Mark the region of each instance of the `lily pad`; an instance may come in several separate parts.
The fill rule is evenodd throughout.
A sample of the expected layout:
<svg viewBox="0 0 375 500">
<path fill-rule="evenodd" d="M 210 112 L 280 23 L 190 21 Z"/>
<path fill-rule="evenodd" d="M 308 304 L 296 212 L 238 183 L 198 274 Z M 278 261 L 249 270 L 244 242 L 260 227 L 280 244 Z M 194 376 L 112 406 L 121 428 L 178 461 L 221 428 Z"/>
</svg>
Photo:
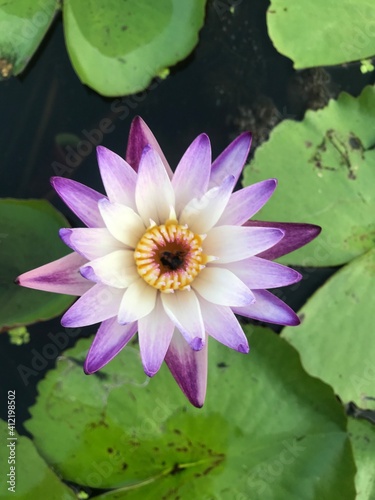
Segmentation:
<svg viewBox="0 0 375 500">
<path fill-rule="evenodd" d="M 49 27 L 58 8 L 58 2 L 50 0 L 41 0 L 37 2 L 33 0 L 19 0 L 17 1 L 4 1 L 0 2 L 0 80 L 22 72 L 38 47 Z"/>
<path fill-rule="evenodd" d="M 205 0 L 131 0 L 122 3 L 115 0 L 91 0 L 83 3 L 79 0 L 66 0 L 63 4 L 64 26 L 67 47 L 73 66 L 81 81 L 103 95 L 112 96 L 135 93 L 146 88 L 154 77 L 163 73 L 166 68 L 185 58 L 198 42 L 198 32 L 203 25 L 205 4 Z"/>
<path fill-rule="evenodd" d="M 14 280 L 20 274 L 62 257 L 68 252 L 58 235 L 58 228 L 70 226 L 64 217 L 45 200 L 27 200 L 1 199 L 0 204 L 0 255 L 1 259 L 0 274 L 0 330 L 7 330 L 13 327 L 30 324 L 42 320 L 46 320 L 58 315 L 68 307 L 75 298 L 71 297 L 28 289 L 15 285 Z"/>
<path fill-rule="evenodd" d="M 60 359 L 57 365 L 38 386 L 39 396 L 36 404 L 30 410 L 32 417 L 25 425 L 33 434 L 35 444 L 48 463 L 66 479 L 93 488 L 114 488 L 98 498 L 104 500 L 165 498 L 172 493 L 180 499 L 203 498 L 282 498 L 286 490 L 291 498 L 329 500 L 335 497 L 353 498 L 355 469 L 346 428 L 346 417 L 331 388 L 303 371 L 297 354 L 293 348 L 268 329 L 246 327 L 253 349 L 249 357 L 232 351 L 213 340 L 210 343 L 208 396 L 204 407 L 199 409 L 189 406 L 165 366 L 151 381 L 142 372 L 138 348 L 129 346 L 98 374 L 86 378 L 82 372 L 82 364 L 90 343 L 89 339 L 82 339 Z"/>
<path fill-rule="evenodd" d="M 335 0 L 301 0 L 297 2 L 292 0 L 272 0 L 267 13 L 267 22 L 269 34 L 276 48 L 279 52 L 293 60 L 295 69 L 326 65 L 335 65 L 367 58 L 375 55 L 375 3 L 371 0 L 346 0 L 339 2 Z"/>
<path fill-rule="evenodd" d="M 357 493 L 356 500 L 373 500 L 375 497 L 375 481 L 374 468 L 375 446 L 375 426 L 369 422 L 364 420 L 349 419 L 348 428 L 351 438 L 352 445 L 357 468 L 357 473 L 355 481 Z"/>
<path fill-rule="evenodd" d="M 46 497 L 48 491 L 48 500 L 77 500 L 76 496 L 47 465 L 39 455 L 34 445 L 30 439 L 24 436 L 20 436 L 13 430 L 11 430 L 12 436 L 8 429 L 8 424 L 0 419 L 0 433 L 3 450 L 0 456 L 0 467 L 3 476 L 0 486 L 0 499 L 7 499 L 12 498 L 12 495 L 19 500 L 41 499 Z M 11 483 L 14 479 L 14 485 Z"/>
<path fill-rule="evenodd" d="M 271 199 L 257 215 L 260 220 L 290 222 L 308 222 L 322 226 L 323 232 L 312 243 L 280 259 L 284 263 L 317 267 L 343 264 L 364 253 L 375 245 L 375 129 L 373 125 L 375 118 L 375 88 L 369 85 L 357 99 L 346 93 L 341 93 L 337 101 L 332 99 L 324 109 L 307 112 L 302 122 L 286 120 L 274 128 L 268 141 L 257 149 L 253 161 L 246 167 L 244 175 L 244 186 L 267 178 L 276 177 L 279 181 L 278 187 Z"/>
<path fill-rule="evenodd" d="M 361 408 L 374 408 L 375 388 L 375 341 L 373 323 L 373 306 L 372 301 L 375 294 L 375 249 L 358 258 L 333 275 L 310 299 L 299 313 L 303 323 L 296 329 L 285 327 L 281 333 L 300 353 L 303 365 L 310 374 L 320 378 L 332 386 L 343 402 L 353 402 Z"/>
</svg>

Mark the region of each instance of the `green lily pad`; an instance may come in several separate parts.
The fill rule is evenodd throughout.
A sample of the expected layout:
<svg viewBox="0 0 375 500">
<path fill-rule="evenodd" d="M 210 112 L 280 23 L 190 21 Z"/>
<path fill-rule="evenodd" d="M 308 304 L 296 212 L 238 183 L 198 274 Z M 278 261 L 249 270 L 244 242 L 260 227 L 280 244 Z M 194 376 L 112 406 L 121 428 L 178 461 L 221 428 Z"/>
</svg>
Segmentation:
<svg viewBox="0 0 375 500">
<path fill-rule="evenodd" d="M 298 69 L 326 65 L 335 65 L 366 58 L 375 55 L 375 3 L 371 0 L 357 0 L 353 2 L 349 0 L 338 2 L 334 0 L 300 0 L 296 2 L 292 0 L 272 0 L 267 13 L 267 22 L 269 34 L 277 50 L 294 61 L 294 67 Z"/>
<path fill-rule="evenodd" d="M 36 2 L 33 0 L 20 0 L 16 1 L 4 1 L 0 2 L 0 80 L 18 74 L 23 71 L 41 42 L 51 23 L 55 13 L 58 9 L 58 2 L 49 0 L 40 0 Z"/>
<path fill-rule="evenodd" d="M 135 93 L 147 87 L 153 78 L 164 72 L 167 67 L 173 65 L 187 56 L 198 42 L 198 32 L 203 25 L 205 4 L 205 0 L 131 0 L 122 3 L 115 0 L 93 0 L 83 3 L 79 0 L 66 0 L 63 5 L 64 25 L 67 48 L 74 68 L 81 81 L 103 95 L 112 96 Z M 119 102 L 115 111 L 123 112 L 126 107 Z"/>
<path fill-rule="evenodd" d="M 13 282 L 18 275 L 64 256 L 67 252 L 67 248 L 61 241 L 58 235 L 59 228 L 70 226 L 65 218 L 45 200 L 27 200 L 1 199 L 0 204 L 0 255 L 1 259 L 0 274 L 0 331 L 49 319 L 61 313 L 72 303 L 74 297 L 32 290 L 18 286 Z"/>
<path fill-rule="evenodd" d="M 325 109 L 307 112 L 302 122 L 286 120 L 274 128 L 268 141 L 257 149 L 253 161 L 246 167 L 244 175 L 244 186 L 267 178 L 276 177 L 279 181 L 278 187 L 271 199 L 255 217 L 261 220 L 291 222 L 308 222 L 322 226 L 323 232 L 312 243 L 280 259 L 284 263 L 306 266 L 329 266 L 343 264 L 364 253 L 375 245 L 375 129 L 373 125 L 375 118 L 375 87 L 365 87 L 360 97 L 355 98 L 346 93 L 341 93 L 337 101 L 331 100 Z"/>
<path fill-rule="evenodd" d="M 357 493 L 356 500 L 373 500 L 375 497 L 375 481 L 374 468 L 375 446 L 375 426 L 369 422 L 364 420 L 358 420 L 350 418 L 348 424 L 348 430 L 350 435 L 357 468 L 357 473 L 355 481 Z"/>
<path fill-rule="evenodd" d="M 0 432 L 2 447 L 2 452 L 0 455 L 0 468 L 2 472 L 2 480 L 0 484 L 0 500 L 12 498 L 12 494 L 18 500 L 26 500 L 47 498 L 46 495 L 48 491 L 48 500 L 77 500 L 76 496 L 45 463 L 36 450 L 34 445 L 30 439 L 24 436 L 20 436 L 12 429 L 8 431 L 8 424 L 0 419 Z"/>
<path fill-rule="evenodd" d="M 375 248 L 344 267 L 329 279 L 310 299 L 299 313 L 303 323 L 296 329 L 287 326 L 281 333 L 299 352 L 305 369 L 312 375 L 320 378 L 332 386 L 343 402 L 354 402 L 361 408 L 375 408 L 374 400 L 368 398 L 375 398 L 375 341 L 373 323 L 373 308 L 372 301 L 375 294 Z"/>
<path fill-rule="evenodd" d="M 90 339 L 82 339 L 59 360 L 57 365 L 38 386 L 39 396 L 36 404 L 30 410 L 32 417 L 26 424 L 40 453 L 64 478 L 92 488 L 114 488 L 98 498 L 105 500 L 167 498 L 171 493 L 182 500 L 194 498 L 282 498 L 286 490 L 290 497 L 304 500 L 329 499 L 337 497 L 353 498 L 355 469 L 346 429 L 346 417 L 331 388 L 303 371 L 297 354 L 293 348 L 268 329 L 247 327 L 253 351 L 248 357 L 230 350 L 215 341 L 210 341 L 208 397 L 203 408 L 198 410 L 188 404 L 165 366 L 151 381 L 143 374 L 137 347 L 129 346 L 98 374 L 86 378 L 82 372 L 82 364 L 90 343 Z"/>
</svg>

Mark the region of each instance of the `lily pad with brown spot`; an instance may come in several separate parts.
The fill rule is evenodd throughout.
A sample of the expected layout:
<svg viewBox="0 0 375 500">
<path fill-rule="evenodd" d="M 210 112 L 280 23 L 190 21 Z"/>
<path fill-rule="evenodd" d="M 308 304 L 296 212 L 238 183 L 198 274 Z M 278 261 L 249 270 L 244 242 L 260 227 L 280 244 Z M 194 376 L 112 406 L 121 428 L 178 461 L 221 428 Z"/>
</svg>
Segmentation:
<svg viewBox="0 0 375 500">
<path fill-rule="evenodd" d="M 211 339 L 209 349 L 209 379 L 207 400 L 202 410 L 190 406 L 165 366 L 150 380 L 143 373 L 137 347 L 129 346 L 101 371 L 102 376 L 84 376 L 79 363 L 84 359 L 90 343 L 89 339 L 83 339 L 63 357 L 38 387 L 39 395 L 26 427 L 34 436 L 35 444 L 47 461 L 66 480 L 103 491 L 98 500 L 176 498 L 183 499 L 282 498 L 286 490 L 292 498 L 312 500 L 354 495 L 355 468 L 346 430 L 346 418 L 330 387 L 306 374 L 294 349 L 268 329 L 247 327 L 253 352 L 247 356 L 231 350 Z"/>
<path fill-rule="evenodd" d="M 302 122 L 286 120 L 275 127 L 268 141 L 257 149 L 253 160 L 245 169 L 243 182 L 245 186 L 274 176 L 279 181 L 277 190 L 270 200 L 255 217 L 260 220 L 290 222 L 305 222 L 320 225 L 323 229 L 322 233 L 310 244 L 279 259 L 285 263 L 297 265 L 318 267 L 344 264 L 375 246 L 375 127 L 375 88 L 370 86 L 365 88 L 358 98 L 342 92 L 337 100 L 331 100 L 325 109 L 307 112 Z"/>
</svg>

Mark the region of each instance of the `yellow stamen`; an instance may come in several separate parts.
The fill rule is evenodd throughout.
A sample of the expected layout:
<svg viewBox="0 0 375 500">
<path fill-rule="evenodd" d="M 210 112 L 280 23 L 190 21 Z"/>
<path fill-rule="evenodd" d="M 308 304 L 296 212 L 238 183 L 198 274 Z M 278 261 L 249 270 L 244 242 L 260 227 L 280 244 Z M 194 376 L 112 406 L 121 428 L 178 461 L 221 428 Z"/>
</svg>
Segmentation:
<svg viewBox="0 0 375 500">
<path fill-rule="evenodd" d="M 202 242 L 204 236 L 196 235 L 185 226 L 179 225 L 173 213 L 170 219 L 163 225 L 151 225 L 139 241 L 135 249 L 134 256 L 138 274 L 150 285 L 165 293 L 172 293 L 176 290 L 189 290 L 192 282 L 209 261 L 214 259 L 204 254 L 202 250 Z"/>
</svg>

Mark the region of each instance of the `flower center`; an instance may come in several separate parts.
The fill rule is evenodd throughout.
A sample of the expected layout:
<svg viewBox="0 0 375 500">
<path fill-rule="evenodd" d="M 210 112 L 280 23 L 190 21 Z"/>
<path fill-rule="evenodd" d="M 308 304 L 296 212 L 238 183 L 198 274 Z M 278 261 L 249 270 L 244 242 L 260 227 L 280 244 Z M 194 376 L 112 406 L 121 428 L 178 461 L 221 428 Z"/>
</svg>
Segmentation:
<svg viewBox="0 0 375 500">
<path fill-rule="evenodd" d="M 195 234 L 186 227 L 178 225 L 177 221 L 171 220 L 160 226 L 153 225 L 147 230 L 139 241 L 134 253 L 135 261 L 138 273 L 147 283 L 163 292 L 172 293 L 176 290 L 190 289 L 190 285 L 199 273 L 205 266 L 209 259 L 202 251 L 202 237 Z"/>
</svg>

